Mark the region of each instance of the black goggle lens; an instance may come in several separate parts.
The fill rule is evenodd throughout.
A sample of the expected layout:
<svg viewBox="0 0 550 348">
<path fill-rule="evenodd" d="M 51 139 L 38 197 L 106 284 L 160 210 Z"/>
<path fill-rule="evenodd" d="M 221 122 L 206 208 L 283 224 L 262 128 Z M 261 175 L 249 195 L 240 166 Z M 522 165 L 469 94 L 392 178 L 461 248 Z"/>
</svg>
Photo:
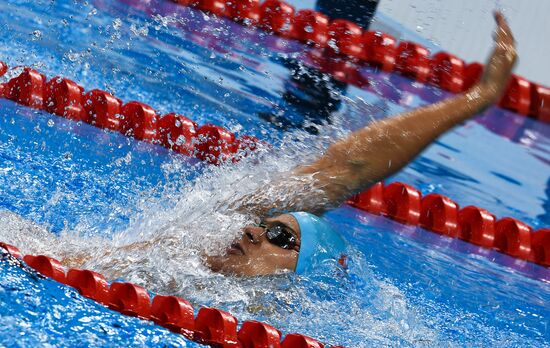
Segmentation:
<svg viewBox="0 0 550 348">
<path fill-rule="evenodd" d="M 283 226 L 277 225 L 269 227 L 263 224 L 260 224 L 260 227 L 263 227 L 266 231 L 266 237 L 270 243 L 285 249 L 291 249 L 295 245 L 296 239 L 292 234 L 286 230 Z"/>
</svg>

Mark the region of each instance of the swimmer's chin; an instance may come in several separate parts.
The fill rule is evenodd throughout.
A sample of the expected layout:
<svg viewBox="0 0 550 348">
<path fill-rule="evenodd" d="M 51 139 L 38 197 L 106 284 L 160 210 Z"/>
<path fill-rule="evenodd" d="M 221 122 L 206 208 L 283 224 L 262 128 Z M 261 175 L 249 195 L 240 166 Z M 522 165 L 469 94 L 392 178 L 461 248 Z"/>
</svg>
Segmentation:
<svg viewBox="0 0 550 348">
<path fill-rule="evenodd" d="M 213 256 L 205 256 L 204 261 L 205 265 L 213 272 L 227 276 L 235 276 L 239 277 L 256 276 L 256 274 L 251 274 L 240 267 L 232 259 L 229 255 L 217 255 Z"/>
<path fill-rule="evenodd" d="M 204 255 L 204 263 L 212 272 L 224 275 L 224 276 L 247 277 L 252 277 L 287 274 L 293 272 L 292 270 L 284 269 L 268 270 L 260 267 L 256 267 L 248 261 L 243 263 L 237 256 L 229 254 L 227 255 L 216 255 L 212 256 L 208 255 Z"/>
<path fill-rule="evenodd" d="M 224 256 L 214 255 L 216 256 L 204 255 L 203 256 L 203 263 L 213 272 L 218 273 L 222 273 L 224 261 Z"/>
</svg>

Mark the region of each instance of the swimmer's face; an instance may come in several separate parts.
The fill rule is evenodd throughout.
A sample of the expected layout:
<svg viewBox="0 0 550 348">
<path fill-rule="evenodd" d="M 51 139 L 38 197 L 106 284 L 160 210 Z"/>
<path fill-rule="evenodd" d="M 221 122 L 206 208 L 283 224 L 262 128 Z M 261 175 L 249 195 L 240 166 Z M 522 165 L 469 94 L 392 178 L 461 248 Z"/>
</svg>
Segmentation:
<svg viewBox="0 0 550 348">
<path fill-rule="evenodd" d="M 244 228 L 242 237 L 234 242 L 223 256 L 207 256 L 206 263 L 213 271 L 228 274 L 243 276 L 267 275 L 285 271 L 294 271 L 297 263 L 300 243 L 300 231 L 298 223 L 292 215 L 285 214 L 263 220 L 263 226 L 258 226 L 249 225 Z M 270 229 L 269 236 L 266 230 Z"/>
</svg>

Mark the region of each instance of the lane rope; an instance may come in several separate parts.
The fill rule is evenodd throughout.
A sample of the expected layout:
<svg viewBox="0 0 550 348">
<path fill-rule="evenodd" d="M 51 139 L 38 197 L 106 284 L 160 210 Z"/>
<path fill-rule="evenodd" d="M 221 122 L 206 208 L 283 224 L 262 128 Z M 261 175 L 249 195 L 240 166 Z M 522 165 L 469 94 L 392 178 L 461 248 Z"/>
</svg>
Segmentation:
<svg viewBox="0 0 550 348">
<path fill-rule="evenodd" d="M 369 83 L 358 72 L 361 64 L 375 67 L 387 72 L 396 72 L 419 82 L 431 84 L 449 92 L 457 93 L 465 91 L 480 80 L 484 65 L 475 61 L 468 64 L 453 54 L 443 51 L 438 52 L 430 56 L 429 50 L 421 44 L 410 41 L 399 42 L 391 35 L 378 31 L 365 31 L 358 25 L 350 21 L 342 19 L 330 20 L 326 15 L 311 9 L 303 9 L 297 12 L 292 5 L 280 0 L 184 0 L 170 0 L 180 5 L 187 6 L 241 23 L 287 39 L 293 39 L 320 50 L 321 59 L 335 57 L 339 59 L 324 60 L 321 71 L 333 75 L 337 80 L 362 87 Z M 532 117 L 543 122 L 550 122 L 550 88 L 529 81 L 518 75 L 513 75 L 506 91 L 498 105 L 521 115 Z"/>
<path fill-rule="evenodd" d="M 88 270 L 73 268 L 66 270 L 59 261 L 44 255 L 24 255 L 14 246 L 0 242 L 0 247 L 13 257 L 21 261 L 39 273 L 60 283 L 74 288 L 83 296 L 124 315 L 151 321 L 174 332 L 182 335 L 187 339 L 212 347 L 237 348 L 324 348 L 325 345 L 310 337 L 295 333 L 283 335 L 279 330 L 265 323 L 251 320 L 243 322 L 239 327 L 237 318 L 225 311 L 219 309 L 207 307 L 200 307 L 195 317 L 193 307 L 187 300 L 174 296 L 155 295 L 151 298 L 147 289 L 138 285 L 126 282 L 114 282 L 109 284 L 104 276 L 96 272 Z M 344 348 L 339 345 L 332 348 Z"/>
<path fill-rule="evenodd" d="M 550 268 L 550 228 L 542 228 L 534 231 L 532 227 L 521 221 L 510 217 L 498 218 L 487 210 L 473 205 L 467 206 L 461 209 L 458 204 L 448 197 L 440 194 L 432 193 L 422 197 L 420 190 L 412 186 L 399 182 L 394 182 L 386 186 L 383 182 L 379 182 L 363 192 L 349 199 L 347 203 L 354 207 L 373 214 L 385 216 L 400 223 L 417 226 L 438 234 L 460 239 L 471 244 L 495 250 L 512 257 Z"/>
<path fill-rule="evenodd" d="M 162 146 L 174 151 L 215 165 L 227 161 L 236 161 L 257 147 L 258 138 L 248 136 L 237 137 L 231 132 L 223 127 L 207 124 L 199 127 L 197 123 L 182 115 L 173 112 L 161 116 L 149 105 L 136 101 L 125 102 L 108 92 L 96 88 L 87 92 L 82 86 L 66 78 L 56 77 L 47 80 L 46 76 L 31 68 L 25 66 L 20 74 L 12 78 L 7 82 L 0 84 L 0 96 L 26 106 L 51 113 L 78 122 L 84 122 L 102 129 L 118 132 L 141 141 Z M 8 71 L 8 66 L 0 60 L 0 78 Z"/>
</svg>

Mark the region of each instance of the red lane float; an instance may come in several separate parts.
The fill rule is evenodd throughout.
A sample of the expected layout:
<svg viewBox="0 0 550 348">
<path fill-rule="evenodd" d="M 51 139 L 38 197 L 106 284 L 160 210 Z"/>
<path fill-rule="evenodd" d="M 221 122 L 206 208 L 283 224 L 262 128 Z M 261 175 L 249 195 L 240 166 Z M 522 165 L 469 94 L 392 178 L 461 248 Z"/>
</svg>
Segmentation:
<svg viewBox="0 0 550 348">
<path fill-rule="evenodd" d="M 495 229 L 495 249 L 514 257 L 526 260 L 529 260 L 531 253 L 531 235 L 532 229 L 525 224 L 512 218 L 504 218 L 496 222 Z"/>
<path fill-rule="evenodd" d="M 281 0 L 267 0 L 262 3 L 258 0 L 172 0 L 180 5 L 191 6 L 250 25 L 254 25 L 268 32 L 326 49 L 333 53 L 337 53 L 344 59 L 349 59 L 354 62 L 358 59 L 368 64 L 387 71 L 395 70 L 420 82 L 429 82 L 443 89 L 456 93 L 466 90 L 480 80 L 484 66 L 477 62 L 467 65 L 460 59 L 449 53 L 441 52 L 429 58 L 429 51 L 418 43 L 403 41 L 395 49 L 395 39 L 386 33 L 365 32 L 355 23 L 340 19 L 329 21 L 325 15 L 310 9 L 303 9 L 296 14 L 293 6 Z M 541 96 L 547 100 L 548 96 L 544 93 L 528 98 L 527 87 L 528 81 L 515 77 L 501 102 L 501 106 L 524 115 L 530 114 L 535 117 L 542 113 L 537 119 L 550 123 L 550 117 L 547 104 L 539 102 Z M 362 78 L 342 78 L 342 70 L 336 69 L 337 79 L 361 87 L 368 85 Z M 357 41 L 358 35 L 362 35 L 362 39 Z M 355 76 L 361 75 L 355 72 Z M 328 35 L 330 40 L 326 41 Z"/>
<path fill-rule="evenodd" d="M 7 64 L 1 61 L 0 62 L 0 77 L 4 75 L 7 72 L 8 68 Z"/>
<path fill-rule="evenodd" d="M 230 10 L 226 6 L 226 1 L 222 0 L 195 0 L 190 4 L 195 7 L 201 10 L 205 11 L 218 16 L 230 16 Z"/>
<path fill-rule="evenodd" d="M 251 136 L 244 136 L 236 140 L 237 148 L 241 151 L 254 151 L 258 148 L 258 143 L 262 143 L 267 146 L 267 143 L 263 142 L 256 138 Z"/>
<path fill-rule="evenodd" d="M 4 95 L 9 99 L 23 105 L 38 109 L 44 109 L 45 90 L 46 77 L 35 70 L 29 68 L 25 68 L 23 72 L 18 76 L 12 79 L 7 83 L 7 87 Z"/>
<path fill-rule="evenodd" d="M 531 86 L 530 82 L 523 78 L 517 75 L 513 75 L 508 85 L 507 90 L 499 103 L 499 106 L 513 111 L 522 115 L 528 115 L 530 111 L 531 105 Z"/>
<path fill-rule="evenodd" d="M 148 105 L 135 101 L 131 101 L 124 105 L 121 109 L 122 122 L 121 125 L 121 132 L 126 135 L 130 135 L 139 140 L 153 143 L 158 139 L 157 130 L 157 125 L 158 117 L 155 111 Z"/>
<path fill-rule="evenodd" d="M 383 191 L 385 210 L 384 214 L 397 221 L 407 224 L 415 225 L 419 223 L 421 206 L 421 196 L 420 191 L 406 184 L 395 182 L 383 188 Z"/>
<path fill-rule="evenodd" d="M 385 212 L 385 206 L 383 190 L 384 190 L 383 183 L 379 182 L 372 186 L 368 189 L 352 197 L 347 203 L 359 209 L 361 209 L 377 215 L 381 214 Z"/>
<path fill-rule="evenodd" d="M 261 28 L 265 30 L 287 38 L 292 38 L 294 35 L 294 30 L 295 10 L 293 6 L 281 0 L 267 0 L 260 6 L 260 20 L 259 24 Z"/>
<path fill-rule="evenodd" d="M 151 318 L 155 323 L 168 329 L 174 332 L 182 334 L 188 338 L 193 339 L 195 327 L 194 315 L 193 308 L 189 302 L 183 299 L 173 296 L 164 296 L 158 295 L 153 298 L 151 309 Z"/>
<path fill-rule="evenodd" d="M 467 65 L 466 64 L 465 71 L 465 75 L 464 90 L 468 89 L 477 83 L 481 78 L 484 69 L 484 65 L 478 62 L 474 62 Z"/>
<path fill-rule="evenodd" d="M 121 121 L 120 114 L 122 102 L 111 94 L 101 90 L 95 89 L 88 92 L 84 97 L 84 106 L 85 110 L 88 115 L 88 121 L 97 127 L 114 131 L 121 131 Z"/>
<path fill-rule="evenodd" d="M 282 335 L 280 331 L 270 325 L 256 321 L 247 321 L 242 324 L 241 328 L 237 331 L 238 320 L 229 313 L 219 309 L 203 307 L 199 311 L 195 319 L 192 305 L 186 300 L 173 296 L 155 295 L 151 304 L 149 294 L 145 288 L 131 283 L 115 282 L 109 285 L 104 276 L 93 271 L 78 269 L 70 269 L 66 276 L 63 266 L 56 260 L 45 256 L 24 255 L 23 261 L 38 272 L 61 283 L 75 288 L 81 295 L 126 315 L 152 321 L 157 324 L 197 342 L 219 348 L 260 348 L 297 347 L 324 347 L 324 345 L 309 337 L 298 334 L 290 334 L 281 342 Z M 14 257 L 21 258 L 21 254 L 17 248 L 6 243 L 0 242 L 0 247 L 4 249 Z"/>
<path fill-rule="evenodd" d="M 426 82 L 430 75 L 430 68 L 429 51 L 423 46 L 414 42 L 402 41 L 399 45 L 397 51 L 396 70 L 404 75 L 412 78 L 420 82 Z"/>
<path fill-rule="evenodd" d="M 200 309 L 195 321 L 195 340 L 200 343 L 227 348 L 240 347 L 237 331 L 237 319 L 227 312 L 217 309 L 204 307 Z"/>
<path fill-rule="evenodd" d="M 546 229 L 541 229 L 535 232 L 531 235 L 532 256 L 532 260 L 537 263 L 549 267 L 550 265 L 550 228 L 544 228 Z"/>
<path fill-rule="evenodd" d="M 536 118 L 541 121 L 546 122 L 550 122 L 550 89 L 533 83 L 531 85 L 531 94 L 530 115 Z"/>
<path fill-rule="evenodd" d="M 420 224 L 423 228 L 454 238 L 458 236 L 458 204 L 446 197 L 438 194 L 430 194 L 422 198 L 421 203 L 421 207 Z"/>
<path fill-rule="evenodd" d="M 116 282 L 111 284 L 109 291 L 110 294 L 108 307 L 123 314 L 144 319 L 149 319 L 150 317 L 151 308 L 150 297 L 146 289 L 140 286 L 130 283 L 120 282 Z"/>
<path fill-rule="evenodd" d="M 362 59 L 370 65 L 381 69 L 384 71 L 390 72 L 394 70 L 396 61 L 397 52 L 396 41 L 393 36 L 377 31 L 366 31 L 363 36 L 363 54 Z"/>
<path fill-rule="evenodd" d="M 184 116 L 173 113 L 169 113 L 161 118 L 157 123 L 160 143 L 165 147 L 186 155 L 192 155 L 194 151 L 194 146 L 193 142 L 197 135 L 197 124 Z"/>
<path fill-rule="evenodd" d="M 294 27 L 296 38 L 300 41 L 306 44 L 321 48 L 327 47 L 327 43 L 329 38 L 329 18 L 326 16 L 316 11 L 308 9 L 298 11 L 295 19 L 295 23 Z"/>
<path fill-rule="evenodd" d="M 229 9 L 229 14 L 230 18 L 236 21 L 244 23 L 246 25 L 258 25 L 260 18 L 260 0 L 233 0 L 226 4 Z"/>
<path fill-rule="evenodd" d="M 280 331 L 271 326 L 261 322 L 255 321 L 245 321 L 242 325 L 238 333 L 238 338 L 243 348 L 281 348 L 281 335 Z"/>
<path fill-rule="evenodd" d="M 460 230 L 458 238 L 483 247 L 490 248 L 494 247 L 495 237 L 495 227 L 496 217 L 484 209 L 473 206 L 468 206 L 459 211 L 459 220 Z"/>
<path fill-rule="evenodd" d="M 77 121 L 83 121 L 88 122 L 88 116 L 83 106 L 83 96 L 84 88 L 70 80 L 59 77 L 54 77 L 45 86 L 46 95 L 45 106 L 45 110 L 51 113 Z"/>
<path fill-rule="evenodd" d="M 303 335 L 297 334 L 288 334 L 284 339 L 281 344 L 281 348 L 324 348 L 324 345 L 317 341 L 309 337 Z"/>
<path fill-rule="evenodd" d="M 465 83 L 464 61 L 446 52 L 439 52 L 432 56 L 430 64 L 431 66 L 431 73 L 429 78 L 429 82 L 445 90 L 455 93 L 463 91 Z"/>
<path fill-rule="evenodd" d="M 1 77 L 7 72 L 8 68 L 7 64 L 1 61 L 0 62 L 0 77 Z M 0 83 L 0 97 L 4 98 L 6 93 L 7 93 L 7 85 L 3 83 Z"/>
<path fill-rule="evenodd" d="M 1 242 L 0 243 L 0 247 L 4 249 L 10 254 L 14 257 L 18 259 L 23 259 L 23 255 L 22 254 L 18 248 L 12 245 Z"/>
<path fill-rule="evenodd" d="M 346 56 L 352 59 L 360 59 L 362 56 L 363 47 L 362 49 L 363 30 L 357 25 L 349 21 L 341 19 L 333 20 L 329 27 L 329 37 L 328 48 L 331 52 L 345 56 Z"/>
<path fill-rule="evenodd" d="M 67 285 L 68 285 L 74 288 L 83 296 L 96 301 L 106 306 L 108 306 L 110 299 L 109 285 L 104 276 L 98 273 L 92 271 L 79 269 L 70 269 L 67 275 Z"/>
<path fill-rule="evenodd" d="M 38 272 L 45 276 L 53 279 L 61 283 L 66 284 L 66 277 L 64 268 L 59 261 L 49 257 L 42 255 L 35 256 L 31 255 L 25 255 L 22 260 Z"/>
<path fill-rule="evenodd" d="M 357 64 L 349 60 L 337 59 L 332 59 L 326 56 L 322 66 L 322 71 L 330 74 L 338 81 L 346 83 L 355 85 L 359 87 L 364 87 L 369 84 L 368 80 L 364 78 L 357 68 Z"/>
<path fill-rule="evenodd" d="M 196 150 L 196 157 L 209 163 L 217 164 L 230 158 L 232 154 L 237 152 L 237 146 L 234 134 L 225 129 L 224 128 L 212 125 L 204 125 L 197 130 L 197 142 L 195 146 Z"/>
</svg>

